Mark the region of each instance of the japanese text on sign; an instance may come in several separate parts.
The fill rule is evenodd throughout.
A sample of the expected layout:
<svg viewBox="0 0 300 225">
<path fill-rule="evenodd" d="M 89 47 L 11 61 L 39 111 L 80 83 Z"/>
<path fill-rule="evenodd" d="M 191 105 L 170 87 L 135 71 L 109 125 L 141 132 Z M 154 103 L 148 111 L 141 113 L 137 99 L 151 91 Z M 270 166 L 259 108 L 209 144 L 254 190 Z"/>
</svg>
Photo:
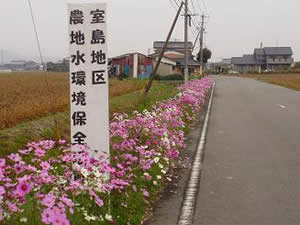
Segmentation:
<svg viewBox="0 0 300 225">
<path fill-rule="evenodd" d="M 71 139 L 73 145 L 87 145 L 91 150 L 91 155 L 99 153 L 109 153 L 109 131 L 108 88 L 107 53 L 106 4 L 69 4 L 69 34 L 70 56 L 70 83 L 71 89 L 70 93 L 71 103 Z"/>
</svg>

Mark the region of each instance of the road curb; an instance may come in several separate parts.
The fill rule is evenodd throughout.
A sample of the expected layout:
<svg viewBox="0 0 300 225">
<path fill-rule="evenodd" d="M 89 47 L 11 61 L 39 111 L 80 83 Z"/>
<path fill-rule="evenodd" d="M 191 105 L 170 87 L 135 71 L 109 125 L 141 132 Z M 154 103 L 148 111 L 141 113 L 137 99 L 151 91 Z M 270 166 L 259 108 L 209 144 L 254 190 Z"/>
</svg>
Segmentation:
<svg viewBox="0 0 300 225">
<path fill-rule="evenodd" d="M 204 151 L 206 141 L 208 126 L 210 115 L 215 88 L 216 83 L 214 81 L 213 85 L 209 102 L 202 130 L 200 139 L 195 156 L 193 163 L 191 172 L 186 189 L 178 221 L 177 225 L 193 225 L 193 220 L 196 203 L 197 196 L 200 184 L 201 174 L 203 161 Z"/>
</svg>

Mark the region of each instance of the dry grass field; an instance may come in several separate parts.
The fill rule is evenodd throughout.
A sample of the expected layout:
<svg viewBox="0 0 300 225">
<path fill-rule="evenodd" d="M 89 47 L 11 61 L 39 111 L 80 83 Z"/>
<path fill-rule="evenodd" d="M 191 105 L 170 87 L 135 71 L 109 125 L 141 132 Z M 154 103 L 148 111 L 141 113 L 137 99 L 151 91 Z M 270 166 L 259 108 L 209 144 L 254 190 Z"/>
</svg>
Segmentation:
<svg viewBox="0 0 300 225">
<path fill-rule="evenodd" d="M 0 73 L 0 129 L 11 127 L 17 124 L 17 123 L 34 119 L 58 112 L 62 112 L 69 109 L 69 83 L 68 74 L 64 73 Z M 119 96 L 142 89 L 145 83 L 144 81 L 139 81 L 129 80 L 125 81 L 113 80 L 110 83 L 110 97 Z"/>
<path fill-rule="evenodd" d="M 256 79 L 266 82 L 278 85 L 292 89 L 300 91 L 300 72 L 299 74 L 295 74 L 291 73 L 292 74 L 260 74 L 262 75 L 256 74 L 248 74 L 234 75 L 240 77 L 244 77 Z"/>
</svg>

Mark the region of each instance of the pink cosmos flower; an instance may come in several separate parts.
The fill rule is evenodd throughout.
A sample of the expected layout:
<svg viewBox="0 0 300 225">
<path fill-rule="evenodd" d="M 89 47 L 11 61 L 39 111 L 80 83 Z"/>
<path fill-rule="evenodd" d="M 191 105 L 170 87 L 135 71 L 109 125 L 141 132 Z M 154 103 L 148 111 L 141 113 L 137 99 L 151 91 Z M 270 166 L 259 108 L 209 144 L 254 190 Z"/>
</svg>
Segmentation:
<svg viewBox="0 0 300 225">
<path fill-rule="evenodd" d="M 31 151 L 32 150 L 19 150 L 18 152 L 23 155 L 29 155 Z"/>
<path fill-rule="evenodd" d="M 47 194 L 41 202 L 41 204 L 49 208 L 53 207 L 55 204 L 56 200 L 56 196 L 53 196 L 55 195 L 48 193 L 50 194 Z"/>
<path fill-rule="evenodd" d="M 31 165 L 29 165 L 25 168 L 28 170 L 32 172 L 36 172 L 37 170 L 37 168 Z"/>
<path fill-rule="evenodd" d="M 51 219 L 53 216 L 53 214 L 52 209 L 48 208 L 44 209 L 44 210 L 41 215 L 41 219 L 43 223 L 47 224 L 51 224 Z"/>
<path fill-rule="evenodd" d="M 24 182 L 20 182 L 17 186 L 16 190 L 16 194 L 21 197 L 23 197 L 31 191 L 32 189 L 31 185 L 26 182 L 22 181 Z"/>
<path fill-rule="evenodd" d="M 0 186 L 0 195 L 4 195 L 5 193 L 6 192 L 4 187 L 2 186 Z"/>
<path fill-rule="evenodd" d="M 47 171 L 48 170 L 52 167 L 51 166 L 48 162 L 41 162 L 40 165 L 42 168 L 42 169 Z"/>
<path fill-rule="evenodd" d="M 19 163 L 14 165 L 14 169 L 17 174 L 23 173 L 25 170 L 25 165 L 23 163 Z"/>
<path fill-rule="evenodd" d="M 136 185 L 133 185 L 132 188 L 134 192 L 137 192 L 137 189 Z"/>
<path fill-rule="evenodd" d="M 95 203 L 100 207 L 102 207 L 104 204 L 103 200 L 101 199 L 97 196 L 95 196 Z"/>
<path fill-rule="evenodd" d="M 61 145 L 62 145 L 66 143 L 66 140 L 62 139 L 61 139 L 57 142 Z"/>
<path fill-rule="evenodd" d="M 47 152 L 41 149 L 36 149 L 35 152 L 35 156 L 39 157 L 43 157 L 46 153 Z"/>
<path fill-rule="evenodd" d="M 16 154 L 12 154 L 8 155 L 8 158 L 13 161 L 16 162 L 18 162 L 22 160 L 19 154 L 17 152 Z"/>
<path fill-rule="evenodd" d="M 17 206 L 15 204 L 8 201 L 7 203 L 6 203 L 8 207 L 11 212 L 17 212 L 18 210 Z"/>
<path fill-rule="evenodd" d="M 2 158 L 0 158 L 0 167 L 5 167 L 6 163 L 6 160 Z"/>
<path fill-rule="evenodd" d="M 144 189 L 142 191 L 144 196 L 147 197 L 149 197 L 149 192 Z"/>
<path fill-rule="evenodd" d="M 70 199 L 66 197 L 61 197 L 60 200 L 67 206 L 72 208 L 73 206 L 74 208 L 74 204 L 71 199 Z"/>
</svg>

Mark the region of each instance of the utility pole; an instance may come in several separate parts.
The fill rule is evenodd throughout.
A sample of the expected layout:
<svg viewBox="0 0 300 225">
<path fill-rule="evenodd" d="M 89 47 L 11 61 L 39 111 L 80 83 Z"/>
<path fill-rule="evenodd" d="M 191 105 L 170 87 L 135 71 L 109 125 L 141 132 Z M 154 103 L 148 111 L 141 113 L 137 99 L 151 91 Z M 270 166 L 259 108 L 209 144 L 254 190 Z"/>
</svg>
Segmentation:
<svg viewBox="0 0 300 225">
<path fill-rule="evenodd" d="M 259 58 L 259 72 L 258 70 L 259 74 L 261 74 L 262 68 L 262 60 L 263 59 Z M 260 48 L 262 52 L 263 44 L 261 41 Z"/>
<path fill-rule="evenodd" d="M 203 13 L 202 18 L 202 19 L 200 31 L 200 72 L 201 76 L 203 73 L 203 47 L 204 39 L 203 41 L 204 37 L 204 30 L 205 32 L 204 23 L 205 16 Z"/>
<path fill-rule="evenodd" d="M 188 0 L 185 0 L 185 13 L 184 18 L 185 16 L 184 31 L 184 45 L 185 49 L 184 62 L 184 74 L 185 82 L 188 82 L 189 78 L 188 60 L 188 42 L 188 25 L 189 21 L 188 6 Z"/>
<path fill-rule="evenodd" d="M 172 25 L 167 37 L 166 42 L 164 44 L 162 51 L 160 53 L 159 57 L 157 61 L 154 69 L 150 77 L 145 90 L 145 95 L 147 95 L 147 94 L 150 90 L 154 79 L 154 75 L 156 75 L 158 69 L 160 64 L 168 45 L 174 29 L 177 22 L 184 3 L 182 2 L 178 10 Z"/>
<path fill-rule="evenodd" d="M 1 51 L 1 65 L 4 65 L 4 52 L 2 48 Z"/>
</svg>

